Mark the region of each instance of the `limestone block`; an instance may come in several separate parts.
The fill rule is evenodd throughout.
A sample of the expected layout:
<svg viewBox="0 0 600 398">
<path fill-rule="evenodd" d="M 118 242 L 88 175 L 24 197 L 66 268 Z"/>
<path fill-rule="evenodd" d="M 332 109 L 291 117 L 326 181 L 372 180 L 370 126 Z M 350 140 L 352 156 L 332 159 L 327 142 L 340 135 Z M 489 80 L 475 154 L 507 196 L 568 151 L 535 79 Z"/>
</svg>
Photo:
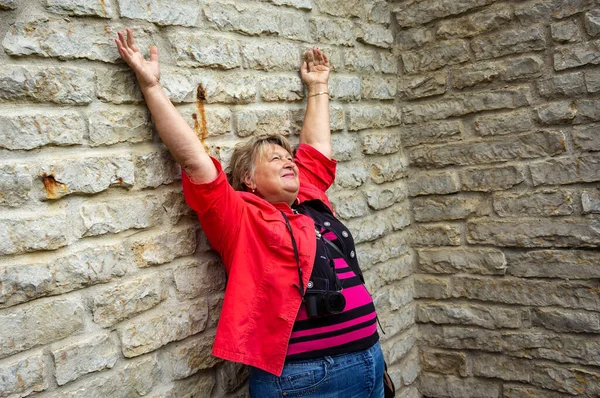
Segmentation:
<svg viewBox="0 0 600 398">
<path fill-rule="evenodd" d="M 504 254 L 500 251 L 492 249 L 469 249 L 447 248 L 439 249 L 433 248 L 431 249 L 418 249 L 418 267 L 421 272 L 428 273 L 441 273 L 445 274 L 464 273 L 488 275 L 504 275 L 507 268 Z"/>
<path fill-rule="evenodd" d="M 354 131 L 370 128 L 381 128 L 395 126 L 400 124 L 400 114 L 395 106 L 391 105 L 369 106 L 362 105 L 358 106 L 346 107 L 346 113 L 349 130 Z"/>
<path fill-rule="evenodd" d="M 13 207 L 18 207 L 27 201 L 32 187 L 32 178 L 28 168 L 26 165 L 7 164 L 0 164 L 0 205 L 3 205 Z"/>
<path fill-rule="evenodd" d="M 600 274 L 600 270 L 597 265 L 600 260 L 600 254 L 596 251 L 576 250 L 571 249 L 567 250 L 534 250 L 521 253 L 507 252 L 508 274 L 518 277 L 533 278 L 552 278 L 575 279 L 590 279 L 597 278 Z"/>
<path fill-rule="evenodd" d="M 320 12 L 326 14 L 334 16 L 347 18 L 356 17 L 362 17 L 362 10 L 361 8 L 363 4 L 360 0 L 350 0 L 345 2 L 341 2 L 334 0 L 313 0 L 316 6 Z"/>
<path fill-rule="evenodd" d="M 349 48 L 344 50 L 344 69 L 350 72 L 379 73 L 381 69 L 380 65 L 377 61 L 376 51 L 370 49 L 354 48 Z"/>
<path fill-rule="evenodd" d="M 488 329 L 519 329 L 526 326 L 528 318 L 528 310 L 485 305 L 435 302 L 424 302 L 417 305 L 417 321 L 421 323 L 450 324 L 448 325 L 468 325 L 482 327 Z"/>
<path fill-rule="evenodd" d="M 268 0 L 271 2 L 276 5 L 283 5 L 293 7 L 299 9 L 312 10 L 313 6 L 312 5 L 312 0 Z"/>
<path fill-rule="evenodd" d="M 389 284 L 407 278 L 414 273 L 413 264 L 413 256 L 409 253 L 396 258 L 389 260 L 374 267 L 374 271 L 380 276 L 383 282 Z M 397 309 L 413 301 L 414 295 L 414 286 L 412 280 L 408 280 L 401 284 L 396 284 L 390 294 L 390 308 Z"/>
<path fill-rule="evenodd" d="M 174 31 L 168 35 L 169 41 L 174 51 L 174 57 L 177 65 L 187 67 L 206 67 L 222 69 L 228 69 L 239 68 L 241 65 L 241 54 L 238 41 L 226 37 L 186 31 Z"/>
<path fill-rule="evenodd" d="M 585 27 L 588 34 L 593 37 L 598 35 L 600 32 L 600 9 L 595 9 L 590 11 L 585 14 Z"/>
<path fill-rule="evenodd" d="M 556 48 L 553 56 L 554 70 L 559 71 L 586 65 L 597 65 L 600 61 L 600 41 L 597 40 L 584 43 Z"/>
<path fill-rule="evenodd" d="M 103 0 L 95 0 L 91 1 L 85 0 L 46 0 L 46 8 L 53 13 L 70 15 L 73 16 L 95 16 L 105 18 L 111 18 L 114 16 L 111 3 Z"/>
<path fill-rule="evenodd" d="M 201 12 L 200 4 L 194 0 L 176 0 L 165 3 L 158 0 L 118 0 L 120 15 L 122 17 L 133 19 L 140 19 L 155 23 L 159 25 L 171 25 L 196 26 L 198 22 L 198 18 Z"/>
<path fill-rule="evenodd" d="M 573 214 L 574 210 L 573 203 L 573 192 L 565 190 L 556 190 L 547 189 L 539 191 L 531 191 L 515 193 L 495 193 L 493 197 L 493 204 L 495 212 L 502 217 L 542 216 L 560 216 Z"/>
<path fill-rule="evenodd" d="M 426 371 L 444 374 L 448 374 L 465 377 L 467 376 L 467 357 L 466 353 L 437 350 L 428 348 L 422 350 L 420 359 L 422 364 L 422 369 Z"/>
<path fill-rule="evenodd" d="M 200 258 L 196 257 L 192 260 L 186 261 L 175 269 L 173 272 L 176 289 L 181 300 L 194 298 L 211 293 L 221 292 L 225 290 L 226 282 L 226 276 L 225 269 L 221 261 L 213 256 Z"/>
<path fill-rule="evenodd" d="M 577 97 L 585 94 L 587 90 L 585 85 L 583 73 L 580 72 L 570 73 L 538 81 L 539 94 L 546 98 L 565 97 Z"/>
<path fill-rule="evenodd" d="M 417 328 L 413 326 L 400 334 L 389 339 L 382 343 L 382 350 L 388 366 L 393 366 L 393 364 L 397 363 L 409 353 L 416 343 Z"/>
<path fill-rule="evenodd" d="M 124 31 L 126 26 L 118 25 L 106 25 L 92 24 L 77 21 L 72 22 L 61 19 L 41 19 L 31 22 L 17 22 L 11 25 L 2 43 L 4 48 L 8 54 L 21 56 L 34 55 L 45 57 L 56 57 L 62 59 L 77 59 L 82 58 L 113 63 L 118 62 L 120 58 L 115 44 L 112 39 L 117 37 L 117 31 Z M 147 31 L 140 27 L 130 26 L 136 33 L 136 44 L 146 56 L 153 39 Z"/>
<path fill-rule="evenodd" d="M 249 374 L 249 368 L 243 364 L 227 361 L 218 367 L 217 374 L 217 378 L 224 391 L 229 392 L 235 391 L 240 387 L 247 381 Z"/>
<path fill-rule="evenodd" d="M 497 4 L 486 8 L 482 11 L 472 13 L 462 17 L 440 21 L 436 31 L 436 35 L 443 38 L 464 37 L 471 37 L 480 35 L 498 29 L 507 25 L 512 19 L 514 15 L 510 6 L 503 4 Z"/>
<path fill-rule="evenodd" d="M 563 44 L 567 43 L 580 42 L 582 39 L 582 34 L 578 25 L 575 20 L 565 20 L 550 25 L 552 39 L 557 42 Z"/>
<path fill-rule="evenodd" d="M 41 213 L 36 213 L 30 212 L 26 215 L 11 215 L 6 212 L 0 216 L 0 255 L 17 254 L 41 250 L 54 250 L 68 244 L 67 232 L 65 228 L 66 222 L 66 215 L 64 211 L 56 212 L 51 212 L 45 211 Z"/>
<path fill-rule="evenodd" d="M 312 34 L 310 30 L 310 24 L 307 16 L 299 13 L 280 13 L 279 16 L 280 36 L 290 39 L 303 41 L 306 42 L 312 42 Z"/>
<path fill-rule="evenodd" d="M 530 90 L 526 87 L 513 87 L 515 88 L 498 89 L 488 92 L 474 92 L 454 95 L 445 97 L 444 101 L 426 102 L 406 105 L 402 109 L 403 121 L 408 124 L 412 124 L 421 123 L 427 121 L 444 119 L 455 116 L 461 116 L 482 111 L 518 108 L 529 104 Z"/>
<path fill-rule="evenodd" d="M 159 149 L 137 155 L 134 160 L 135 166 L 135 188 L 155 188 L 161 185 L 169 184 L 176 180 L 180 180 L 181 169 L 167 149 Z"/>
<path fill-rule="evenodd" d="M 23 357 L 11 359 L 4 361 L 0 368 L 0 389 L 2 397 L 22 397 L 27 396 L 32 393 L 42 391 L 48 388 L 49 384 L 45 377 L 47 369 L 42 352 L 36 352 Z"/>
<path fill-rule="evenodd" d="M 157 391 L 152 392 L 146 397 L 153 398 L 170 398 L 193 397 L 210 397 L 215 384 L 215 379 L 212 373 L 203 373 L 201 372 L 182 380 L 173 381 Z"/>
<path fill-rule="evenodd" d="M 548 282 L 541 280 L 528 280 L 520 278 L 512 278 L 506 277 L 501 279 L 489 277 L 465 276 L 453 276 L 452 297 L 457 298 L 466 298 L 487 301 L 493 301 L 508 304 L 516 304 L 534 306 L 557 306 L 566 308 L 595 310 L 600 302 L 600 297 L 593 291 L 595 282 Z"/>
<path fill-rule="evenodd" d="M 17 8 L 17 0 L 0 0 L 0 10 L 12 10 Z"/>
<path fill-rule="evenodd" d="M 600 136 L 599 131 L 600 125 L 596 124 L 590 124 L 592 125 L 576 126 L 572 131 L 573 140 L 576 147 L 582 150 L 587 151 L 600 151 Z"/>
<path fill-rule="evenodd" d="M 381 132 L 377 131 L 366 131 L 360 134 L 363 153 L 369 155 L 386 155 L 398 152 L 401 148 L 400 135 L 395 130 L 390 131 L 386 130 Z"/>
<path fill-rule="evenodd" d="M 290 44 L 275 42 L 266 42 L 262 41 L 256 42 L 252 41 L 242 45 L 241 52 L 243 58 L 244 66 L 249 69 L 255 69 L 269 71 L 277 70 L 286 71 L 296 71 L 300 62 L 300 56 L 298 47 Z"/>
<path fill-rule="evenodd" d="M 419 392 L 426 396 L 436 396 L 454 398 L 501 398 L 501 383 L 491 380 L 471 378 L 462 378 L 451 375 L 440 375 L 428 372 L 422 372 L 420 376 L 420 387 Z"/>
<path fill-rule="evenodd" d="M 330 109 L 330 127 L 332 131 L 344 130 L 346 126 L 345 115 L 344 107 L 338 106 L 334 104 L 330 104 L 329 111 Z M 303 117 L 305 115 L 302 115 L 302 119 Z"/>
<path fill-rule="evenodd" d="M 406 183 L 402 181 L 398 183 L 375 185 L 367 187 L 363 191 L 366 196 L 367 202 L 369 207 L 374 210 L 380 210 L 391 206 L 401 200 L 406 199 L 407 195 Z"/>
<path fill-rule="evenodd" d="M 467 41 L 463 40 L 448 40 L 438 42 L 433 45 L 423 49 L 410 51 L 402 53 L 401 56 L 406 74 L 436 70 L 448 65 L 453 65 L 462 63 L 469 60 L 469 45 Z"/>
<path fill-rule="evenodd" d="M 135 262 L 140 267 L 146 267 L 154 265 L 158 265 L 169 262 L 176 258 L 193 254 L 196 247 L 196 226 L 184 226 L 168 230 L 164 227 L 156 233 L 142 237 L 136 235 L 128 240 L 128 244 L 135 257 Z"/>
<path fill-rule="evenodd" d="M 475 8 L 482 7 L 492 3 L 492 0 L 476 0 L 472 1 L 464 0 L 425 0 L 425 1 L 394 4 L 392 11 L 394 12 L 398 25 L 402 27 L 407 27 L 424 24 L 433 20 L 450 16 L 457 15 Z"/>
<path fill-rule="evenodd" d="M 12 150 L 24 149 L 27 150 L 49 145 L 64 146 L 82 144 L 86 130 L 84 119 L 74 112 L 57 112 L 21 111 L 16 114 L 12 112 L 0 115 L 0 147 Z"/>
<path fill-rule="evenodd" d="M 391 312 L 388 316 L 380 317 L 382 328 L 386 331 L 386 335 L 380 336 L 380 341 L 386 341 L 391 337 L 408 329 L 414 325 L 415 321 L 415 308 L 412 304 L 396 311 Z M 375 297 L 373 301 L 376 301 Z"/>
<path fill-rule="evenodd" d="M 442 299 L 450 297 L 450 280 L 447 278 L 443 278 L 434 276 L 420 275 L 415 275 L 414 280 L 414 297 L 419 298 Z"/>
<path fill-rule="evenodd" d="M 433 42 L 435 38 L 435 30 L 425 27 L 419 26 L 412 28 L 408 29 L 404 29 L 398 32 L 395 38 L 395 43 L 401 51 L 405 51 L 414 49 L 422 47 L 429 43 Z"/>
<path fill-rule="evenodd" d="M 400 398 L 420 398 L 421 396 L 416 386 L 413 385 L 409 387 L 402 389 L 403 388 L 398 388 L 396 392 L 397 396 Z M 401 385 L 397 382 L 399 381 L 394 381 L 394 383 L 398 383 L 398 385 Z M 390 375 L 390 377 L 395 377 L 391 375 Z"/>
<path fill-rule="evenodd" d="M 115 107 L 107 108 L 103 107 L 93 111 L 89 117 L 89 138 L 91 146 L 110 145 L 122 142 L 133 143 L 148 141 L 152 140 L 152 125 L 149 112 L 145 109 L 125 107 Z"/>
<path fill-rule="evenodd" d="M 517 80 L 530 79 L 541 76 L 544 63 L 540 57 L 534 56 L 524 56 L 526 57 L 515 58 L 507 60 L 486 62 L 479 62 L 465 67 L 455 68 L 451 71 L 453 77 L 452 82 L 453 86 L 460 89 L 490 82 L 497 81 L 509 82 Z"/>
<path fill-rule="evenodd" d="M 516 385 L 504 384 L 503 388 L 504 396 L 506 398 L 534 398 L 542 396 L 545 398 L 566 398 L 570 397 L 569 395 L 551 391 L 544 389 L 543 390 L 531 387 L 527 387 L 520 385 Z"/>
<path fill-rule="evenodd" d="M 103 333 L 84 337 L 72 342 L 56 344 L 52 348 L 52 354 L 54 359 L 57 385 L 63 385 L 74 380 L 86 374 L 112 368 L 119 358 L 119 352 L 117 347 L 108 334 Z"/>
<path fill-rule="evenodd" d="M 381 213 L 379 214 L 375 214 L 357 219 L 348 220 L 345 224 L 352 233 L 355 243 L 359 243 L 376 240 L 384 235 L 389 231 L 388 226 L 388 219 Z"/>
<path fill-rule="evenodd" d="M 587 100 L 583 99 L 584 100 L 576 100 L 575 105 L 576 109 L 576 113 L 572 123 L 576 124 L 587 123 L 600 121 L 600 112 L 599 108 L 600 104 L 600 101 L 592 99 Z"/>
<path fill-rule="evenodd" d="M 355 39 L 354 26 L 352 22 L 345 20 L 338 20 L 322 18 L 310 18 L 310 31 L 312 32 L 314 40 L 320 43 L 334 44 L 348 46 L 353 46 Z"/>
<path fill-rule="evenodd" d="M 232 3 L 217 1 L 207 1 L 204 6 L 204 13 L 207 19 L 214 26 L 220 29 L 229 30 L 249 35 L 278 35 L 279 29 L 277 14 L 270 9 L 255 6 L 250 4 L 243 4 L 239 2 Z"/>
<path fill-rule="evenodd" d="M 83 332 L 84 326 L 86 311 L 81 303 L 71 298 L 58 298 L 37 301 L 12 308 L 10 312 L 4 311 L 0 314 L 0 341 L 4 342 L 0 347 L 0 359 L 16 353 L 53 342 Z"/>
<path fill-rule="evenodd" d="M 356 252 L 362 269 L 366 270 L 370 268 L 375 264 L 387 261 L 393 258 L 395 258 L 407 252 L 409 244 L 404 233 L 391 233 L 380 239 L 372 242 L 370 242 L 361 244 L 356 246 Z"/>
<path fill-rule="evenodd" d="M 518 166 L 500 166 L 502 167 L 480 168 L 464 168 L 459 171 L 459 175 L 461 183 L 461 190 L 466 191 L 471 191 L 490 192 L 509 189 L 522 183 L 525 181 L 525 168 Z"/>
<path fill-rule="evenodd" d="M 351 218 L 361 217 L 367 215 L 369 212 L 365 196 L 360 192 L 350 191 L 346 191 L 341 193 L 330 195 L 329 198 L 335 210 L 337 216 L 343 219 L 347 220 Z"/>
<path fill-rule="evenodd" d="M 383 0 L 367 0 L 362 2 L 364 6 L 365 16 L 367 21 L 376 23 L 387 24 L 391 23 L 391 14 L 389 6 L 387 2 Z"/>
<path fill-rule="evenodd" d="M 360 145 L 357 138 L 353 136 L 340 133 L 341 134 L 332 134 L 332 142 L 333 158 L 339 161 L 346 161 L 351 160 L 357 158 L 360 151 Z"/>
<path fill-rule="evenodd" d="M 399 98 L 405 100 L 410 100 L 443 94 L 446 92 L 447 78 L 447 73 L 443 71 L 426 74 L 401 78 L 398 81 L 398 88 Z"/>
<path fill-rule="evenodd" d="M 362 80 L 362 97 L 366 99 L 381 100 L 392 100 L 396 98 L 397 90 L 397 83 L 395 77 L 369 76 L 365 76 Z"/>
<path fill-rule="evenodd" d="M 93 398 L 125 398 L 139 396 L 147 396 L 153 388 L 160 376 L 160 370 L 156 358 L 152 356 L 146 356 L 138 359 L 128 360 L 125 365 L 102 373 L 95 377 L 86 378 L 81 381 L 65 387 L 60 390 L 61 397 L 72 398 L 80 397 Z"/>
<path fill-rule="evenodd" d="M 460 246 L 461 237 L 461 232 L 459 227 L 453 225 L 431 224 L 415 224 L 409 232 L 411 246 L 421 247 L 426 246 Z"/>
<path fill-rule="evenodd" d="M 364 90 L 364 86 L 361 82 L 361 79 L 356 76 L 352 76 L 334 75 L 329 80 L 329 86 L 328 91 L 331 98 L 336 100 L 347 101 L 356 101 L 361 99 L 361 86 Z"/>
<path fill-rule="evenodd" d="M 388 53 L 384 52 L 385 53 L 380 53 L 380 58 L 381 72 L 389 74 L 398 74 L 398 60 L 397 56 L 392 53 Z"/>
<path fill-rule="evenodd" d="M 208 305 L 209 317 L 207 327 L 216 327 L 219 321 L 224 298 L 224 293 L 218 293 L 208 297 Z"/>
<path fill-rule="evenodd" d="M 92 71 L 80 68 L 66 67 L 25 67 L 13 65 L 5 65 L 0 72 L 0 100 L 31 100 L 41 102 L 48 102 L 71 105 L 84 105 L 93 101 L 95 95 L 94 83 L 96 74 Z"/>
<path fill-rule="evenodd" d="M 590 9 L 593 2 L 592 0 L 572 0 L 567 3 L 561 0 L 536 0 L 515 4 L 515 14 L 523 24 L 539 23 L 542 21 L 547 21 L 553 19 L 562 19 L 581 12 Z"/>
<path fill-rule="evenodd" d="M 532 174 L 533 186 L 545 185 L 566 184 L 581 182 L 592 182 L 600 180 L 600 156 L 593 154 L 588 154 L 577 157 L 556 159 L 550 159 L 534 163 L 529 166 Z"/>
<path fill-rule="evenodd" d="M 196 373 L 200 370 L 212 368 L 221 360 L 211 355 L 211 351 L 215 336 L 214 332 L 209 332 L 198 336 L 194 336 L 184 342 L 177 342 L 168 346 L 162 355 L 163 363 L 163 367 L 172 369 L 174 378 L 178 380 L 186 378 L 191 375 Z"/>
<path fill-rule="evenodd" d="M 376 158 L 369 158 L 368 164 L 369 170 L 369 174 L 372 180 L 378 184 L 386 182 L 394 181 L 407 176 L 407 167 L 405 158 L 401 153 L 391 156 Z"/>
<path fill-rule="evenodd" d="M 408 153 L 410 164 L 419 167 L 442 167 L 450 165 L 469 165 L 482 163 L 497 162 L 520 159 L 529 159 L 547 156 L 553 156 L 566 151 L 566 144 L 562 133 L 546 132 L 541 131 L 517 136 L 507 136 L 500 140 L 449 143 L 438 146 L 426 146 L 412 148 Z"/>
<path fill-rule="evenodd" d="M 109 233 L 117 233 L 131 228 L 138 229 L 147 228 L 159 224 L 163 211 L 160 205 L 153 196 L 144 195 L 140 197 L 130 196 L 105 200 L 90 200 L 83 203 L 77 212 L 78 216 L 78 220 L 82 225 L 78 227 L 80 236 L 94 236 Z"/>
<path fill-rule="evenodd" d="M 529 27 L 510 30 L 474 38 L 471 45 L 477 60 L 484 59 L 502 57 L 500 56 L 543 50 L 546 48 L 546 41 L 544 31 L 538 27 Z"/>
<path fill-rule="evenodd" d="M 189 126 L 194 129 L 198 138 L 202 141 L 209 137 L 214 137 L 232 133 L 232 117 L 231 112 L 227 107 L 223 107 L 216 105 L 208 105 L 200 106 L 196 105 L 186 105 L 177 107 L 178 111 L 188 123 Z M 203 118 L 206 123 L 206 129 L 203 128 Z M 177 176 L 177 170 L 173 170 Z"/>
<path fill-rule="evenodd" d="M 567 310 L 546 308 L 535 308 L 532 312 L 532 325 L 539 326 L 558 332 L 571 332 L 596 333 L 600 332 L 600 314 L 592 312 L 571 311 Z"/>
<path fill-rule="evenodd" d="M 292 122 L 290 113 L 285 109 L 261 109 L 257 110 L 251 110 L 237 113 L 237 135 L 241 137 L 255 136 L 272 134 L 276 133 L 286 135 L 290 135 L 292 127 Z"/>
<path fill-rule="evenodd" d="M 193 217 L 195 212 L 186 204 L 181 187 L 175 187 L 174 189 L 166 191 L 160 200 L 161 200 L 162 206 L 171 224 L 176 225 L 182 217 Z M 209 250 L 204 248 L 201 250 Z"/>
<path fill-rule="evenodd" d="M 394 41 L 391 29 L 385 26 L 377 24 L 361 24 L 357 30 L 357 40 L 362 43 L 369 44 L 377 47 L 384 48 L 391 48 Z"/>
<path fill-rule="evenodd" d="M 442 122 L 431 122 L 413 125 L 404 125 L 400 127 L 401 138 L 403 147 L 407 147 L 421 144 L 432 143 L 438 143 L 456 141 L 461 140 L 464 133 L 463 121 L 444 121 Z"/>
<path fill-rule="evenodd" d="M 420 195 L 439 194 L 445 194 L 459 192 L 459 187 L 458 180 L 454 172 L 431 173 L 427 172 L 419 172 L 410 175 L 407 182 L 408 188 L 408 195 L 412 197 Z"/>
<path fill-rule="evenodd" d="M 473 376 L 491 377 L 509 381 L 519 381 L 525 383 L 530 383 L 534 365 L 532 361 L 512 358 L 506 356 L 480 353 L 473 355 Z"/>
<path fill-rule="evenodd" d="M 168 295 L 166 279 L 166 275 L 157 273 L 145 274 L 132 280 L 128 280 L 106 288 L 100 291 L 93 299 L 93 305 L 92 309 L 94 317 L 94 322 L 104 327 L 110 327 L 121 321 L 132 317 L 158 305 L 158 304 L 166 299 Z"/>
<path fill-rule="evenodd" d="M 129 103 L 138 103 L 143 102 L 143 96 L 134 73 L 130 70 L 111 70 L 109 71 L 103 71 L 102 78 L 97 79 L 97 94 L 98 98 L 105 102 L 111 102 L 116 104 Z"/>
<path fill-rule="evenodd" d="M 585 369 L 580 369 L 571 367 L 566 368 L 559 365 L 547 364 L 535 364 L 532 377 L 533 384 L 537 386 L 574 395 L 578 395 L 581 393 L 590 396 L 600 395 L 600 373 Z"/>
<path fill-rule="evenodd" d="M 111 187 L 131 187 L 134 182 L 134 165 L 129 155 L 114 155 L 112 156 L 88 156 L 84 158 L 76 158 L 50 161 L 41 166 L 38 173 L 43 183 L 45 199 L 58 199 L 69 194 L 91 194 L 101 192 Z"/>
<path fill-rule="evenodd" d="M 200 299 L 192 302 L 179 303 L 170 308 L 165 308 L 161 313 L 155 313 L 145 317 L 137 317 L 118 329 L 119 335 L 121 340 L 123 355 L 127 358 L 138 356 L 155 350 L 171 342 L 182 340 L 205 329 L 208 318 L 208 308 L 206 299 Z"/>
<path fill-rule="evenodd" d="M 57 256 L 45 262 L 28 261 L 24 260 L 10 264 L 0 266 L 0 308 L 39 298 L 44 296 L 60 294 L 96 284 L 108 282 L 124 275 L 126 271 L 127 261 L 124 257 L 123 248 L 119 245 L 100 245 L 93 247 L 87 247 L 70 254 Z"/>
<path fill-rule="evenodd" d="M 583 209 L 582 213 L 587 214 L 592 213 L 596 213 L 596 214 L 600 213 L 600 193 L 598 190 L 594 191 L 586 191 L 582 192 L 582 196 L 581 197 Z"/>
<path fill-rule="evenodd" d="M 458 194 L 454 195 L 447 195 L 432 197 L 420 197 L 414 198 L 412 204 L 415 221 L 420 222 L 426 222 L 464 219 L 473 216 L 480 216 L 489 215 L 490 211 L 488 202 L 485 197 L 478 195 L 471 195 Z"/>
<path fill-rule="evenodd" d="M 504 112 L 492 115 L 478 116 L 474 119 L 473 126 L 475 131 L 478 135 L 485 136 L 500 135 L 525 132 L 535 130 L 535 120 L 530 110 L 525 109 L 514 111 Z"/>
<path fill-rule="evenodd" d="M 301 101 L 305 97 L 303 85 L 301 79 L 297 76 L 266 76 L 259 81 L 259 92 L 263 101 L 276 102 L 282 101 L 291 102 Z"/>
<path fill-rule="evenodd" d="M 539 106 L 535 108 L 537 116 L 541 123 L 547 125 L 571 123 L 576 116 L 577 110 L 575 104 L 569 101 L 560 101 Z"/>
</svg>

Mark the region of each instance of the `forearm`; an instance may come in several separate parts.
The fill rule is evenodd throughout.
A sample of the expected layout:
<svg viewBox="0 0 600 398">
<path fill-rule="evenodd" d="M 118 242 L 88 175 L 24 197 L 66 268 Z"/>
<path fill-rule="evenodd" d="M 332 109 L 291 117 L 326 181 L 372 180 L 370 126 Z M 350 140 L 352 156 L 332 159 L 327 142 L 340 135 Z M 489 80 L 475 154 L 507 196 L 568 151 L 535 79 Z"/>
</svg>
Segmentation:
<svg viewBox="0 0 600 398">
<path fill-rule="evenodd" d="M 161 85 L 156 85 L 142 90 L 148 107 L 153 117 L 155 126 L 161 139 L 175 159 L 195 183 L 204 183 L 212 181 L 217 177 L 217 171 L 215 167 L 199 139 L 170 101 L 163 91 Z"/>
<path fill-rule="evenodd" d="M 327 84 L 317 84 L 308 88 L 308 96 L 305 116 L 300 135 L 300 142 L 305 143 L 312 146 L 328 158 L 332 158 L 329 105 L 329 98 L 328 94 L 314 95 L 320 92 L 327 92 L 328 88 Z"/>
</svg>

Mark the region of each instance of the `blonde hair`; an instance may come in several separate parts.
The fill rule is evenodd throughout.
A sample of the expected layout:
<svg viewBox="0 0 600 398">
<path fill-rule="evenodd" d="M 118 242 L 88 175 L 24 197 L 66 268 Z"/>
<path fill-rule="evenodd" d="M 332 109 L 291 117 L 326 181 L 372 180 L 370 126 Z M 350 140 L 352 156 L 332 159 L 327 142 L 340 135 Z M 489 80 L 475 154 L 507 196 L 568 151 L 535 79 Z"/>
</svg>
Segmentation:
<svg viewBox="0 0 600 398">
<path fill-rule="evenodd" d="M 285 137 L 279 134 L 268 135 L 256 137 L 246 142 L 236 145 L 230 161 L 230 182 L 234 189 L 240 191 L 246 191 L 247 187 L 244 181 L 246 176 L 253 176 L 255 171 L 256 160 L 261 158 L 265 155 L 265 151 L 269 145 L 274 144 L 282 147 L 293 156 L 293 149 Z"/>
</svg>

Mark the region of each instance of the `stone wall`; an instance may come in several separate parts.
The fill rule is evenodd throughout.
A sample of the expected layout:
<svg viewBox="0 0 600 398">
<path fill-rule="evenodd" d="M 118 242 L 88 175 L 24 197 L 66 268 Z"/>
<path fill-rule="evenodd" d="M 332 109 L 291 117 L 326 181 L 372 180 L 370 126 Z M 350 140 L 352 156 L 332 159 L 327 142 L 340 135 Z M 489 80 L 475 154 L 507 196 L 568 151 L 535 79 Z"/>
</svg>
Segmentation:
<svg viewBox="0 0 600 398">
<path fill-rule="evenodd" d="M 253 135 L 279 131 L 297 143 L 306 98 L 297 71 L 302 51 L 315 44 L 325 49 L 333 62 L 331 118 L 335 156 L 340 160 L 337 181 L 330 194 L 338 213 L 354 233 L 365 274 L 386 331 L 384 347 L 402 397 L 418 397 L 415 381 L 419 370 L 412 287 L 413 255 L 408 246 L 407 160 L 401 149 L 399 100 L 397 82 L 399 59 L 394 50 L 393 20 L 388 3 L 381 0 L 277 0 L 263 1 L 169 0 L 0 0 L 0 367 L 0 398 L 29 396 L 50 397 L 247 397 L 246 369 L 209 356 L 225 285 L 225 273 L 181 196 L 180 171 L 155 134 L 134 77 L 120 61 L 112 39 L 120 29 L 134 28 L 139 45 L 146 53 L 153 42 L 160 49 L 163 88 L 212 153 L 227 165 L 234 144 Z"/>
<path fill-rule="evenodd" d="M 421 395 L 429 397 L 525 398 L 600 397 L 600 154 L 600 85 L 600 40 L 600 2 L 588 0 L 495 1 L 491 0 L 426 0 L 397 2 L 391 5 L 397 24 L 395 45 L 402 64 L 399 88 L 402 145 L 409 162 L 408 189 L 412 219 L 410 244 L 416 254 L 415 291 L 422 371 L 418 382 Z"/>
</svg>

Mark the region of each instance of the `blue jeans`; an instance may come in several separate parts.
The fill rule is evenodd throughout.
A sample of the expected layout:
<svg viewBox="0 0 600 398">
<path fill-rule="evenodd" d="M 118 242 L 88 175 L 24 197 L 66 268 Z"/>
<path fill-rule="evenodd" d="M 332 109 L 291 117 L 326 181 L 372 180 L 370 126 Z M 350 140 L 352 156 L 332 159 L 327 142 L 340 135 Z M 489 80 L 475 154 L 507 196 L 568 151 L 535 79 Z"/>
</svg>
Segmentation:
<svg viewBox="0 0 600 398">
<path fill-rule="evenodd" d="M 287 361 L 280 377 L 250 366 L 249 386 L 251 398 L 279 398 L 284 397 L 327 398 L 384 398 L 383 382 L 384 360 L 379 341 L 369 349 L 362 351 L 307 360 Z"/>
</svg>

